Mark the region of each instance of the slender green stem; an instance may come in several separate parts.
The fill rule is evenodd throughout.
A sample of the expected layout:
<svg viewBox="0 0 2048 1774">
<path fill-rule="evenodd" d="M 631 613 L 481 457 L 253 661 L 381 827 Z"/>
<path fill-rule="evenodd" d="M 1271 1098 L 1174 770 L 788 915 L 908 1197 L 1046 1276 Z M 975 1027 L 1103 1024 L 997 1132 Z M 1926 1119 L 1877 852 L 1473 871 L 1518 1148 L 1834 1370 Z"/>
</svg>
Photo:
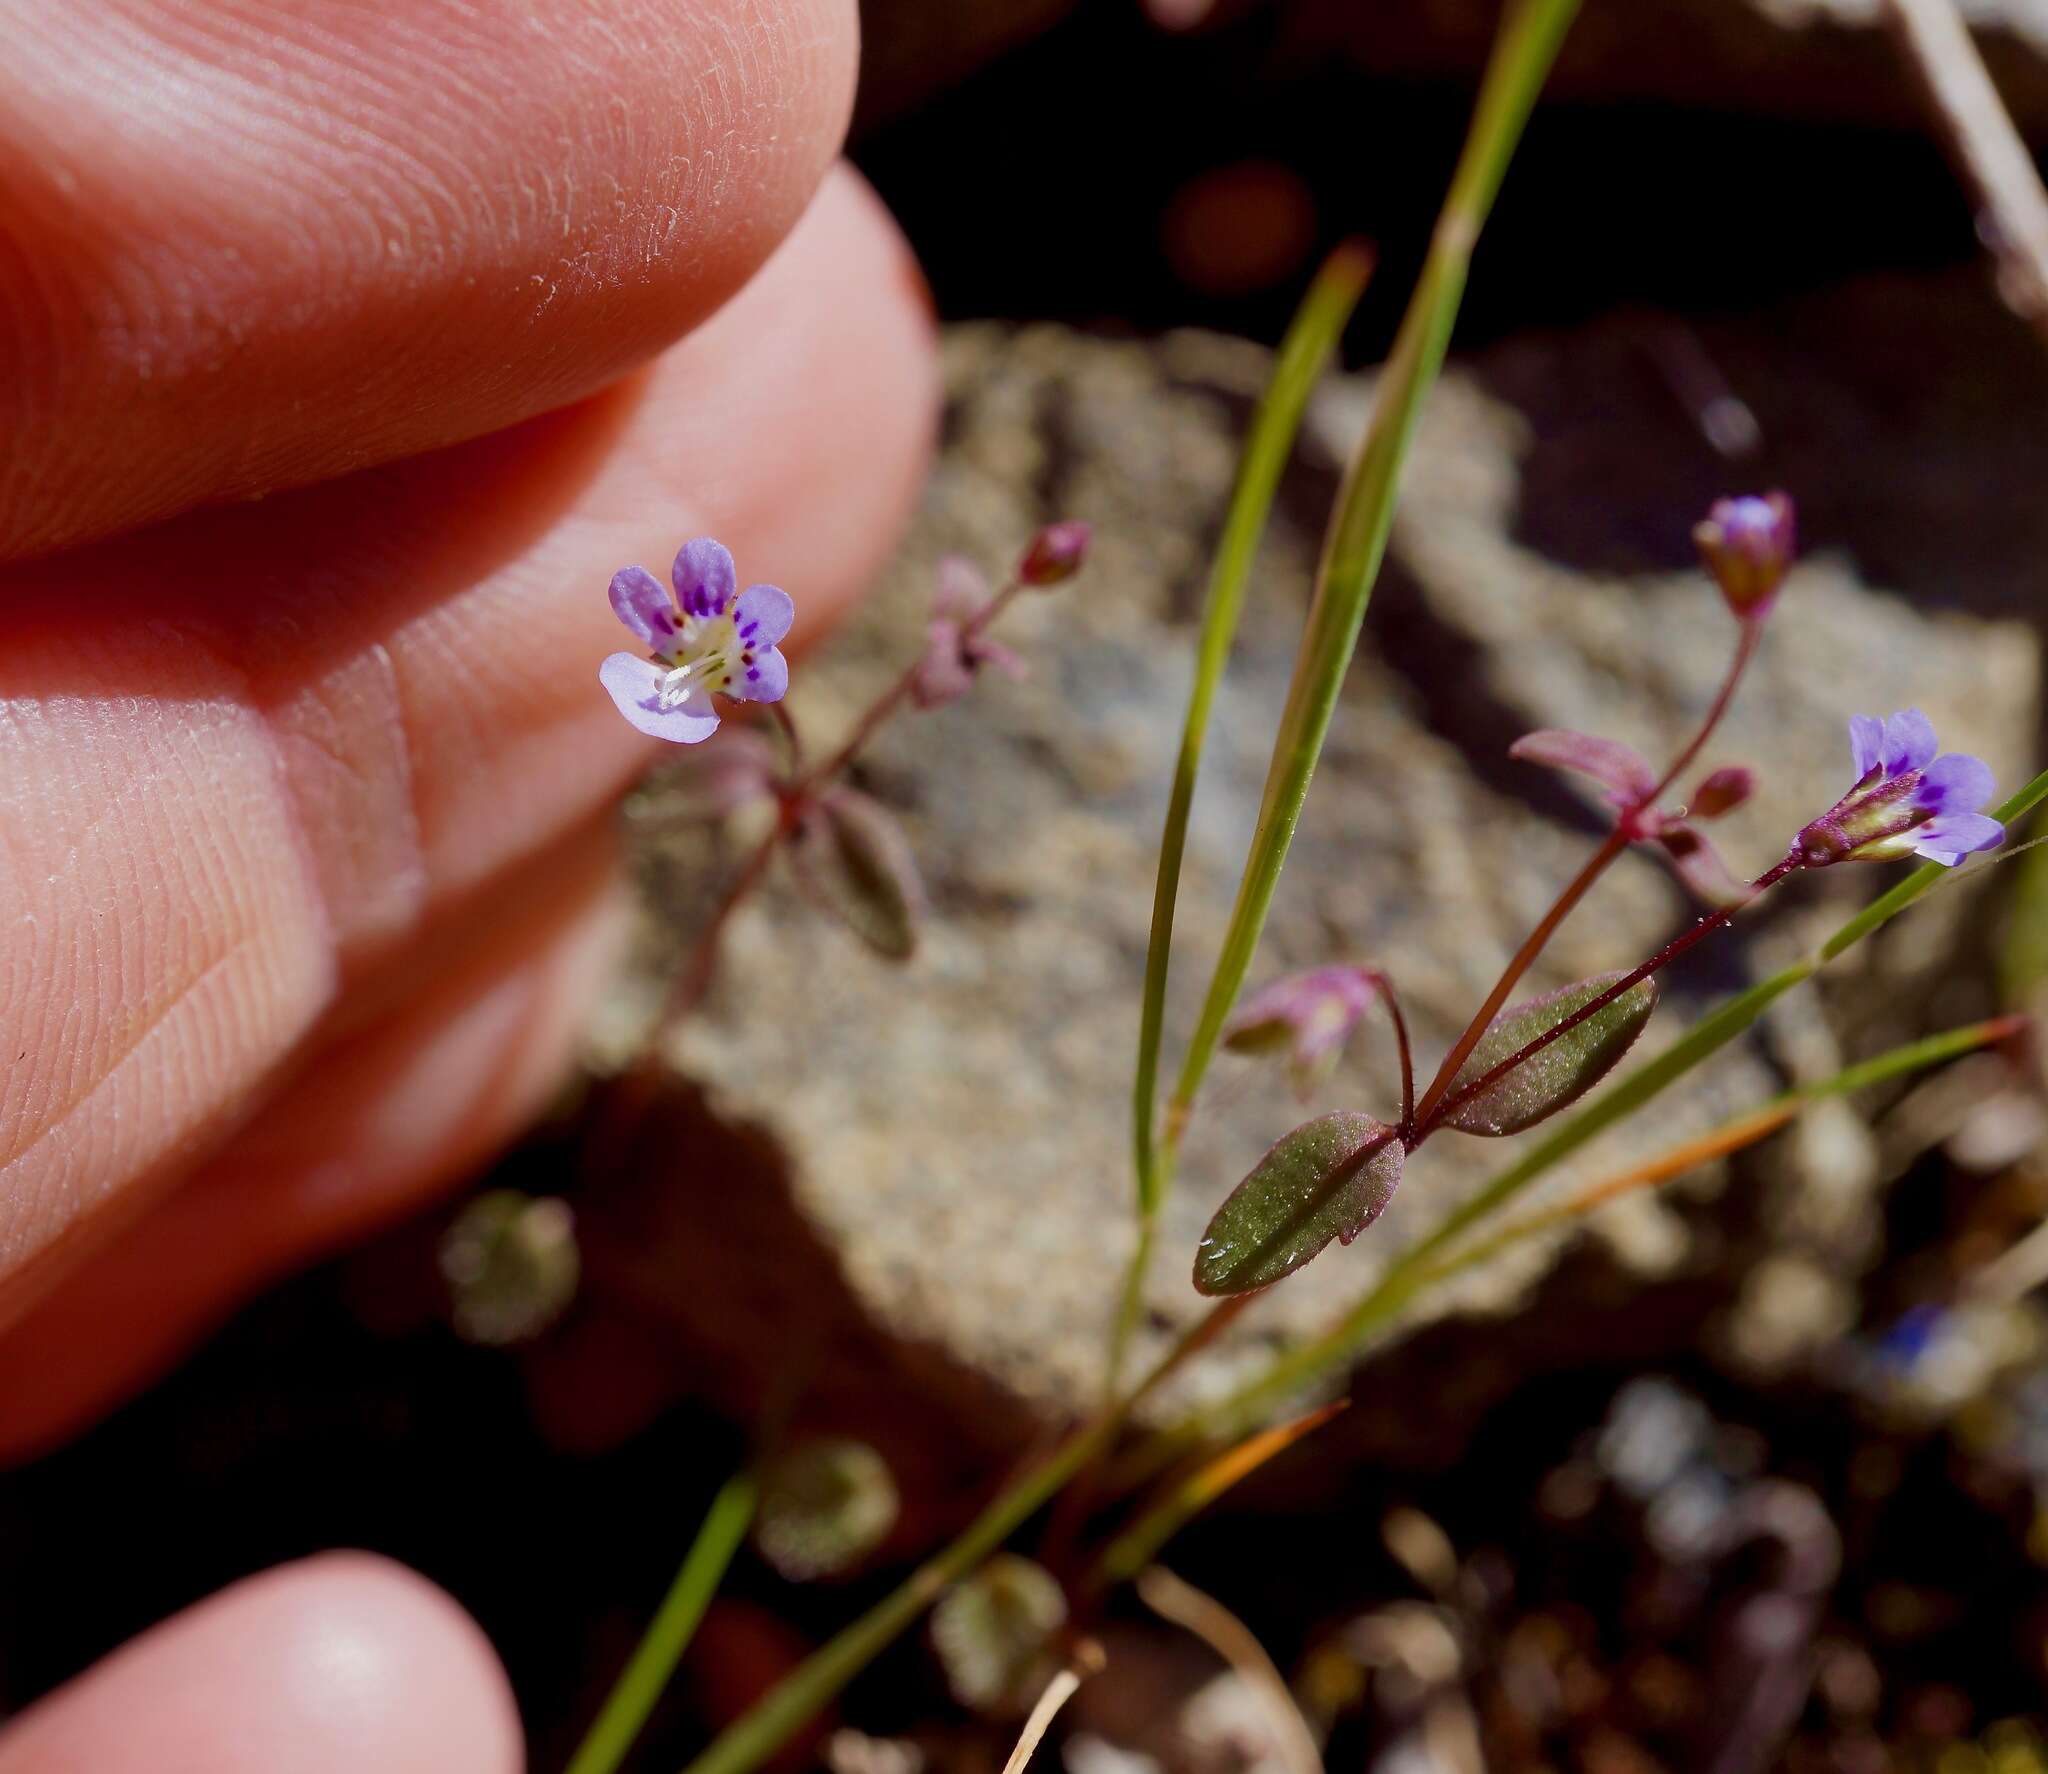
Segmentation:
<svg viewBox="0 0 2048 1774">
<path fill-rule="evenodd" d="M 1146 965 L 1133 1093 L 1133 1125 L 1138 1237 L 1124 1283 L 1113 1336 L 1107 1390 L 1114 1394 L 1142 1300 L 1143 1282 L 1155 1240 L 1157 1215 L 1170 1180 L 1156 1131 L 1159 1065 L 1176 901 L 1197 774 L 1213 704 L 1239 626 L 1249 575 L 1306 405 L 1370 276 L 1374 258 L 1363 245 L 1347 244 L 1332 254 L 1315 280 L 1278 351 L 1269 382 L 1251 424 L 1206 595 L 1195 670 L 1162 836 Z"/>
<path fill-rule="evenodd" d="M 1546 1210 L 1541 1210 L 1465 1247 L 1442 1261 L 1425 1280 L 1432 1284 L 1489 1261 L 1524 1239 L 1572 1221 L 1648 1173 L 1656 1183 L 1672 1180 L 1708 1160 L 1699 1153 L 1719 1157 L 1753 1143 L 1780 1129 L 1796 1110 L 1819 1100 L 1845 1095 L 1925 1069 L 2011 1037 L 2029 1025 L 2026 1017 L 2005 1015 L 1922 1038 L 1847 1067 L 1822 1080 L 1793 1087 L 1686 1143 L 1679 1151 Z M 1686 1152 L 1694 1154 L 1692 1163 L 1681 1162 Z"/>
<path fill-rule="evenodd" d="M 753 1518 L 758 1487 L 751 1473 L 742 1472 L 727 1481 L 716 1497 L 657 1613 L 564 1774 L 611 1774 L 627 1753 L 675 1669 Z"/>
<path fill-rule="evenodd" d="M 1577 0 L 1520 0 L 1502 27 L 1485 72 L 1472 124 L 1414 294 L 1378 384 L 1372 417 L 1346 476 L 1326 542 L 1315 596 L 1276 740 L 1259 817 L 1233 913 L 1168 1112 L 1168 1129 L 1184 1123 L 1250 966 L 1350 661 L 1390 533 L 1399 478 L 1425 399 L 1441 368 L 1462 295 L 1472 252 L 1538 92 L 1577 8 Z"/>
</svg>

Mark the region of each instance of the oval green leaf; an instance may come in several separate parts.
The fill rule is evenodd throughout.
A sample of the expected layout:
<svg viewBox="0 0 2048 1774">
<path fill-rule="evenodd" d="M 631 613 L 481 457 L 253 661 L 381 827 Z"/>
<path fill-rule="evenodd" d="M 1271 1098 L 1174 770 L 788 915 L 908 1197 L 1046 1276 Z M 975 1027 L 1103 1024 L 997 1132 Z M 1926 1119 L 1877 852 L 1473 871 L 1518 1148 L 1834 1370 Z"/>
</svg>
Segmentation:
<svg viewBox="0 0 2048 1774">
<path fill-rule="evenodd" d="M 1446 1116 L 1442 1125 L 1476 1135 L 1503 1136 L 1523 1131 L 1576 1101 L 1607 1074 L 1636 1040 L 1656 1007 L 1659 991 L 1654 977 L 1643 979 Z M 1619 971 L 1584 980 L 1503 1010 L 1470 1055 L 1452 1088 L 1451 1097 L 1563 1022 L 1627 976 Z"/>
<path fill-rule="evenodd" d="M 880 1545 L 894 1526 L 899 1512 L 898 1492 L 884 1459 L 874 1448 L 848 1437 L 825 1437 L 799 1443 L 765 1463 L 753 1532 L 757 1550 L 783 1577 L 799 1582 L 835 1575 L 854 1566 Z"/>
<path fill-rule="evenodd" d="M 1198 1246 L 1193 1272 L 1196 1291 L 1209 1296 L 1244 1293 L 1271 1285 L 1311 1260 L 1334 1238 L 1347 1244 L 1378 1217 L 1399 1185 L 1405 1151 L 1393 1128 L 1363 1113 L 1338 1111 L 1305 1123 L 1280 1139 L 1218 1209 Z"/>
<path fill-rule="evenodd" d="M 1049 1647 L 1067 1621 L 1067 1604 L 1060 1582 L 1041 1566 L 1016 1554 L 997 1553 L 940 1599 L 931 1618 L 931 1635 L 955 1697 L 976 1710 L 993 1712 L 1024 1705 L 1046 1680 Z"/>
<path fill-rule="evenodd" d="M 803 816 L 791 838 L 787 851 L 798 885 L 814 903 L 835 917 L 871 949 L 889 960 L 904 961 L 914 954 L 925 909 L 925 893 L 911 848 L 894 818 L 877 803 L 855 790 L 833 790 Z"/>
</svg>

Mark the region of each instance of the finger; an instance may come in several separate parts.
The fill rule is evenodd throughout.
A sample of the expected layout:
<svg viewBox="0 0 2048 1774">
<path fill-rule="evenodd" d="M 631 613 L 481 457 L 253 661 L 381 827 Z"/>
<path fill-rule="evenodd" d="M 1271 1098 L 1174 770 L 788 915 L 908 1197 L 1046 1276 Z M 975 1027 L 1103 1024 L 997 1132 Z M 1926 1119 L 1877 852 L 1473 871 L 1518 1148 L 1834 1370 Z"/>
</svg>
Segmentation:
<svg viewBox="0 0 2048 1774">
<path fill-rule="evenodd" d="M 538 1115 L 566 1076 L 586 1009 L 616 952 L 622 917 L 606 830 L 579 832 L 546 861 L 503 886 L 517 913 L 493 926 L 490 939 L 428 979 L 388 1022 L 308 1054 L 294 1083 L 201 1170 L 88 1258 L 0 1338 L 0 1463 L 24 1460 L 60 1443 L 161 1373 L 237 1305 L 272 1280 L 402 1214 L 474 1171 Z"/>
<path fill-rule="evenodd" d="M 747 573 L 796 590 L 801 640 L 872 574 L 892 541 L 923 469 L 934 402 L 928 322 L 913 269 L 873 200 L 851 175 L 835 179 L 759 280 L 635 388 L 471 446 L 0 575 L 0 941 L 0 1053 L 15 1059 L 0 1075 L 0 1320 L 22 1305 L 30 1264 L 159 1191 L 242 1116 L 347 983 L 402 964 L 422 929 L 584 821 L 623 786 L 649 753 L 595 685 L 596 665 L 619 641 L 602 589 L 623 561 L 665 562 L 680 538 L 707 529 L 731 541 Z"/>
<path fill-rule="evenodd" d="M 479 434 L 582 397 L 684 333 L 735 291 L 795 221 L 838 147 L 850 103 L 857 40 L 853 0 L 422 0 L 401 7 L 173 0 L 0 1 L 0 425 L 0 560 L 51 550 L 215 499 L 294 486 Z"/>
<path fill-rule="evenodd" d="M 401 1566 L 364 1554 L 333 1554 L 287 1566 L 245 1580 L 152 1629 L 36 1705 L 0 1733 L 0 1774 L 42 1774 L 75 1769 L 104 1774 L 518 1774 L 524 1755 L 514 1701 L 497 1660 L 476 1626 L 444 1593 Z"/>
</svg>

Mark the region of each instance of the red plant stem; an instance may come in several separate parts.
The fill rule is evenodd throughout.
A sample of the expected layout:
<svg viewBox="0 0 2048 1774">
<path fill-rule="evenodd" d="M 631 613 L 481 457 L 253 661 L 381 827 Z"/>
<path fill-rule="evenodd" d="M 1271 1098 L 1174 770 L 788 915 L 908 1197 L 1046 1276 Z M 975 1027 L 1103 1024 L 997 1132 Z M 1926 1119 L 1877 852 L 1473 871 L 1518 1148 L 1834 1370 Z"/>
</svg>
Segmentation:
<svg viewBox="0 0 2048 1774">
<path fill-rule="evenodd" d="M 1513 990 L 1568 915 L 1609 866 L 1634 839 L 1633 816 L 1658 801 L 1703 748 L 1727 712 L 1740 679 L 1754 655 L 1761 628 L 1759 621 L 1744 619 L 1729 668 L 1699 729 L 1650 793 L 1636 806 L 1621 813 L 1614 827 L 1526 938 L 1442 1062 L 1413 1118 L 1425 1133 L 1434 1124 L 1445 1094 Z"/>
<path fill-rule="evenodd" d="M 1603 872 L 1626 849 L 1629 839 L 1619 824 L 1608 835 L 1530 933 L 1445 1058 L 1418 1107 L 1417 1118 L 1426 1123 L 1511 992 L 1561 924 Z"/>
<path fill-rule="evenodd" d="M 1643 806 L 1653 806 L 1699 754 L 1726 713 L 1740 679 L 1754 655 L 1761 629 L 1761 621 L 1752 616 L 1741 619 L 1738 644 L 1726 674 L 1705 719 L 1693 738 L 1644 801 Z"/>
<path fill-rule="evenodd" d="M 803 748 L 800 735 L 792 717 L 788 712 L 785 700 L 780 699 L 768 705 L 771 717 L 781 733 L 787 752 L 787 764 L 789 773 L 793 778 L 801 773 L 803 765 Z"/>
<path fill-rule="evenodd" d="M 1376 976 L 1396 1038 L 1402 1077 L 1402 1106 L 1400 1131 L 1404 1140 L 1414 1124 L 1415 1110 L 1415 1085 L 1410 1041 L 1405 1020 L 1391 979 L 1382 974 Z"/>
<path fill-rule="evenodd" d="M 806 795 L 843 770 L 910 696 L 917 680 L 920 662 L 914 662 L 871 704 L 842 745 L 823 763 L 797 781 L 790 792 Z M 977 639 L 1025 588 L 1021 580 L 1011 580 L 961 627 L 961 641 L 964 646 Z"/>
<path fill-rule="evenodd" d="M 790 750 L 792 780 L 778 789 L 780 808 L 776 826 L 751 855 L 714 910 L 671 989 L 655 1025 L 647 1053 L 657 1054 L 670 1029 L 697 1007 L 712 981 L 718 943 L 732 915 L 764 878 L 775 850 L 794 828 L 820 787 L 844 769 L 909 695 L 918 674 L 914 663 L 869 706 L 845 741 L 826 761 L 806 773 L 801 769 L 801 746 L 795 725 L 779 702 L 770 705 L 771 716 L 779 723 Z M 961 627 L 963 643 L 977 638 L 1024 588 L 1022 581 L 1012 580 Z"/>
<path fill-rule="evenodd" d="M 1470 1083 L 1449 1094 L 1418 1128 L 1409 1146 L 1411 1151 L 1451 1114 L 1642 981 L 1661 969 L 1731 921 L 1736 912 L 1802 865 L 1796 857 L 1790 855 L 1752 884 L 1750 896 L 1739 905 L 1725 907 L 1697 921 L 1692 927 L 1594 999 Z"/>
<path fill-rule="evenodd" d="M 726 889 L 697 938 L 685 965 L 675 978 L 655 1027 L 648 1051 L 656 1056 L 669 1031 L 694 1010 L 709 988 L 715 970 L 716 952 L 727 924 L 751 892 L 760 884 L 776 849 L 794 821 L 786 806 L 774 829 L 756 847 Z"/>
</svg>

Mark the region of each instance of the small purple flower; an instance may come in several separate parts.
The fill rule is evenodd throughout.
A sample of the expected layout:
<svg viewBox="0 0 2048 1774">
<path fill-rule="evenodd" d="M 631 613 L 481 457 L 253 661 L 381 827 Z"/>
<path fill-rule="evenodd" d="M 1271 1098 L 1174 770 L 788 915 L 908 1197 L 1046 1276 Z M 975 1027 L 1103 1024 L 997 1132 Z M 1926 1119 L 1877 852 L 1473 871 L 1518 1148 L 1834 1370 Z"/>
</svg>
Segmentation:
<svg viewBox="0 0 2048 1774">
<path fill-rule="evenodd" d="M 1306 1098 L 1325 1077 L 1381 990 L 1379 975 L 1362 967 L 1335 965 L 1312 969 L 1276 980 L 1241 1003 L 1224 1027 L 1223 1044 L 1234 1052 L 1261 1053 L 1286 1048 L 1297 1091 Z"/>
<path fill-rule="evenodd" d="M 609 595 L 614 612 L 648 649 L 648 658 L 620 651 L 602 665 L 599 678 L 624 717 L 644 734 L 691 745 L 709 737 L 721 723 L 712 696 L 767 702 L 780 700 L 787 688 L 789 666 L 776 645 L 791 627 L 795 606 L 786 591 L 761 583 L 736 593 L 736 571 L 730 551 L 713 539 L 701 538 L 684 543 L 673 564 L 674 601 L 645 568 L 628 566 L 613 577 Z"/>
<path fill-rule="evenodd" d="M 1859 778 L 1852 791 L 1800 833 L 1792 852 L 1802 867 L 1820 867 L 1843 861 L 1892 861 L 1915 855 L 1954 867 L 1965 854 L 1996 847 L 2006 835 L 2001 823 L 1978 810 L 1995 794 L 1994 774 L 1982 760 L 1966 754 L 1937 755 L 1938 742 L 1930 722 L 1919 709 L 1907 709 L 1884 721 L 1860 714 L 1849 723 L 1852 751 Z"/>
<path fill-rule="evenodd" d="M 1745 621 L 1766 617 L 1791 563 L 1796 547 L 1794 506 L 1789 497 L 1780 491 L 1766 495 L 1729 498 L 1717 501 L 1693 533 L 1696 546 L 1733 612 Z"/>
</svg>

